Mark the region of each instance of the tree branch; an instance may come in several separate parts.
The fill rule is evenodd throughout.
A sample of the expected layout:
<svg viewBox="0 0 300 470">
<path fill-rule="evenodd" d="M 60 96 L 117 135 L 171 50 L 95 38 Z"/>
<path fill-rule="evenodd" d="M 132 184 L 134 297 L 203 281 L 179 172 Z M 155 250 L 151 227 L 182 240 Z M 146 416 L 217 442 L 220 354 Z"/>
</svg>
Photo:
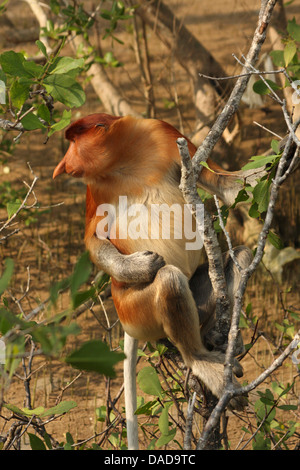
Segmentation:
<svg viewBox="0 0 300 470">
<path fill-rule="evenodd" d="M 225 362 L 224 380 L 225 386 L 224 391 L 218 403 L 207 422 L 204 430 L 197 447 L 199 449 L 204 449 L 210 434 L 218 423 L 221 415 L 230 400 L 233 396 L 245 394 L 252 390 L 265 380 L 271 373 L 281 365 L 295 347 L 295 341 L 292 341 L 283 353 L 275 360 L 271 366 L 248 386 L 235 389 L 232 386 L 232 368 L 236 341 L 237 341 L 239 321 L 243 298 L 248 281 L 258 266 L 262 259 L 267 238 L 273 218 L 276 203 L 280 187 L 284 180 L 283 178 L 293 140 L 293 134 L 290 133 L 277 169 L 276 175 L 273 181 L 271 189 L 270 199 L 263 227 L 259 237 L 257 249 L 254 257 L 249 267 L 242 271 L 241 280 L 236 295 L 233 309 L 231 326 L 228 339 L 228 345 L 226 353 Z M 299 339 L 299 331 L 294 339 Z M 295 126 L 299 125 L 299 122 L 292 127 L 295 131 Z"/>
<path fill-rule="evenodd" d="M 243 66 L 242 75 L 237 81 L 233 89 L 228 101 L 203 142 L 196 152 L 193 158 L 193 165 L 196 172 L 199 175 L 202 169 L 202 166 L 198 164 L 202 161 L 206 161 L 228 124 L 230 120 L 236 112 L 243 94 L 249 81 L 250 75 L 247 75 L 247 67 Z M 258 24 L 254 34 L 253 40 L 246 58 L 247 65 L 254 65 L 257 60 L 263 44 L 265 40 L 267 27 L 270 21 L 272 13 L 276 3 L 276 0 L 268 0 L 265 6 L 263 2 L 260 11 Z"/>
</svg>

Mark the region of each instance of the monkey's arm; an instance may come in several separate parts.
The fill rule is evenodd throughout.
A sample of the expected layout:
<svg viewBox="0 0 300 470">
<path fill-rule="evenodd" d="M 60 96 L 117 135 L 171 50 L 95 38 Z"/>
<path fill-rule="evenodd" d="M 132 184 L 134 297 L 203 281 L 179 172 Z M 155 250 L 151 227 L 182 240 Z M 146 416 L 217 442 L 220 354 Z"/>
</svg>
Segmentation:
<svg viewBox="0 0 300 470">
<path fill-rule="evenodd" d="M 95 265 L 119 282 L 134 284 L 148 283 L 153 281 L 158 270 L 165 265 L 164 259 L 159 255 L 150 251 L 136 252 L 129 255 L 125 255 L 119 252 L 117 248 L 107 239 L 100 239 L 95 235 L 86 240 L 86 246 L 90 253 L 91 258 Z"/>
</svg>

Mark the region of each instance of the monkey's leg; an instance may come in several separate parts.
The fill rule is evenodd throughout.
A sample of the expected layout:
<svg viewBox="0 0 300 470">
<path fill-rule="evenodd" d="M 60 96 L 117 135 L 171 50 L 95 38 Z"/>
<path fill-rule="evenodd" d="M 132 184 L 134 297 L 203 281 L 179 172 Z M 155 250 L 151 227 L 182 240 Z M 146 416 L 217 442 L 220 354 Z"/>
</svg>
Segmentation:
<svg viewBox="0 0 300 470">
<path fill-rule="evenodd" d="M 143 340 L 157 340 L 167 336 L 180 352 L 186 365 L 191 368 L 193 373 L 219 398 L 223 390 L 224 354 L 219 351 L 208 351 L 201 340 L 199 318 L 195 302 L 186 277 L 178 268 L 167 264 L 158 271 L 153 283 L 136 286 L 124 286 L 112 283 L 112 294 L 119 317 L 124 329 L 130 336 Z M 231 400 L 231 408 L 241 409 L 245 404 L 245 398 L 241 397 Z M 239 384 L 233 380 L 235 387 Z"/>
<path fill-rule="evenodd" d="M 226 332 L 220 332 L 216 327 L 216 305 L 213 291 L 208 271 L 208 262 L 198 267 L 192 278 L 190 279 L 189 284 L 191 290 L 197 307 L 201 329 L 201 337 L 206 347 L 210 350 L 218 350 L 224 352 L 226 351 L 228 340 Z M 238 288 L 241 277 L 241 273 L 233 261 L 229 253 L 227 251 L 223 256 L 224 271 L 231 308 L 233 307 L 234 299 L 235 294 Z M 234 254 L 243 270 L 252 262 L 252 253 L 250 249 L 244 246 L 239 246 L 234 249 Z M 235 354 L 238 355 L 244 352 L 244 346 L 241 333 L 239 331 L 239 337 L 236 346 Z M 234 373 L 240 378 L 243 374 L 243 370 L 241 364 L 234 358 Z"/>
<path fill-rule="evenodd" d="M 164 332 L 167 337 L 173 342 L 180 352 L 187 366 L 191 368 L 193 373 L 210 389 L 215 396 L 220 397 L 223 391 L 224 355 L 219 351 L 208 351 L 201 340 L 199 319 L 197 308 L 187 279 L 180 270 L 173 266 L 167 265 L 159 270 L 154 281 L 156 288 L 155 305 L 161 316 Z M 245 397 L 238 397 L 231 400 L 230 404 L 231 408 L 242 409 L 246 403 Z M 233 377 L 233 382 L 234 386 L 238 386 L 238 384 Z"/>
</svg>

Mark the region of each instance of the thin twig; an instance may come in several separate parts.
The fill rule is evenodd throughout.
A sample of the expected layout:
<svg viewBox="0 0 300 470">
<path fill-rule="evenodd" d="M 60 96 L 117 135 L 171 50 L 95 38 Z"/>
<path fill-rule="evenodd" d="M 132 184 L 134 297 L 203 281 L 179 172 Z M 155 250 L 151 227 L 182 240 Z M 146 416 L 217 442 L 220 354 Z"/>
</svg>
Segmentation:
<svg viewBox="0 0 300 470">
<path fill-rule="evenodd" d="M 255 121 L 253 121 L 254 124 L 260 127 L 266 131 L 273 135 L 281 140 L 283 139 L 283 138 L 274 132 L 257 122 Z"/>
<path fill-rule="evenodd" d="M 29 197 L 32 192 L 34 195 L 33 189 L 39 177 L 35 176 L 30 166 L 28 161 L 27 163 L 31 171 L 34 176 L 34 178 L 32 182 L 24 199 L 14 214 L 4 223 L 0 229 L 0 232 L 4 230 L 16 217 L 19 213 L 19 212 L 25 208 L 30 208 L 34 207 L 35 204 L 31 205 L 27 207 L 26 204 Z"/>
<path fill-rule="evenodd" d="M 250 76 L 246 67 L 243 67 L 242 74 L 246 74 L 245 76 L 238 78 L 227 103 L 213 125 L 210 131 L 196 152 L 193 158 L 193 165 L 198 176 L 202 170 L 201 161 L 206 161 L 216 144 L 220 138 L 232 117 L 236 113 L 242 96 L 247 86 Z M 276 0 L 269 0 L 266 5 L 262 5 L 261 7 L 258 24 L 254 34 L 251 46 L 247 55 L 247 65 L 256 63 L 263 43 L 264 43 L 266 36 L 266 31 L 271 18 L 272 13 L 276 3 Z"/>
<path fill-rule="evenodd" d="M 282 68 L 282 69 L 271 71 L 255 71 L 239 74 L 230 76 L 222 77 L 214 77 L 206 75 L 202 73 L 199 73 L 199 76 L 205 78 L 213 80 L 222 80 L 233 79 L 242 77 L 246 77 L 250 75 L 265 75 L 281 73 L 285 72 L 285 69 Z"/>
<path fill-rule="evenodd" d="M 206 424 L 204 431 L 199 440 L 197 448 L 204 449 L 208 438 L 213 429 L 218 422 L 221 414 L 231 398 L 235 396 L 247 393 L 255 388 L 261 383 L 275 370 L 282 365 L 284 361 L 295 347 L 295 341 L 292 341 L 282 354 L 273 362 L 269 368 L 247 386 L 237 389 L 232 387 L 232 367 L 235 345 L 238 332 L 238 328 L 243 296 L 246 288 L 247 283 L 250 277 L 256 269 L 262 258 L 267 237 L 272 222 L 276 202 L 279 191 L 281 178 L 283 173 L 293 140 L 291 133 L 287 140 L 271 189 L 270 199 L 263 227 L 259 237 L 257 249 L 254 257 L 249 267 L 242 271 L 241 280 L 235 298 L 232 316 L 232 322 L 229 335 L 228 347 L 226 352 L 224 378 L 225 382 L 224 392 Z M 295 337 L 299 339 L 300 330 Z"/>
<path fill-rule="evenodd" d="M 220 225 L 224 234 L 228 245 L 229 251 L 229 253 L 234 263 L 237 267 L 240 272 L 242 269 L 234 253 L 234 252 L 229 234 L 225 228 L 223 221 L 221 212 L 218 199 L 216 195 L 214 195 L 214 199 L 218 214 L 219 222 Z"/>
</svg>

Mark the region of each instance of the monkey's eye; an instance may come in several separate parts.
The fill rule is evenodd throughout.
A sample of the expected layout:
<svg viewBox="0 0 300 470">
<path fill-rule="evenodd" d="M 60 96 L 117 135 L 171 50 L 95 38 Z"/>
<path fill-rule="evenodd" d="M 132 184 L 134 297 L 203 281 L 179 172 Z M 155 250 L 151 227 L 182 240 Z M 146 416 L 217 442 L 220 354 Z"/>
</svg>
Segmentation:
<svg viewBox="0 0 300 470">
<path fill-rule="evenodd" d="M 106 125 L 102 123 L 99 123 L 94 126 L 96 127 L 102 127 L 106 129 L 107 126 Z"/>
</svg>

